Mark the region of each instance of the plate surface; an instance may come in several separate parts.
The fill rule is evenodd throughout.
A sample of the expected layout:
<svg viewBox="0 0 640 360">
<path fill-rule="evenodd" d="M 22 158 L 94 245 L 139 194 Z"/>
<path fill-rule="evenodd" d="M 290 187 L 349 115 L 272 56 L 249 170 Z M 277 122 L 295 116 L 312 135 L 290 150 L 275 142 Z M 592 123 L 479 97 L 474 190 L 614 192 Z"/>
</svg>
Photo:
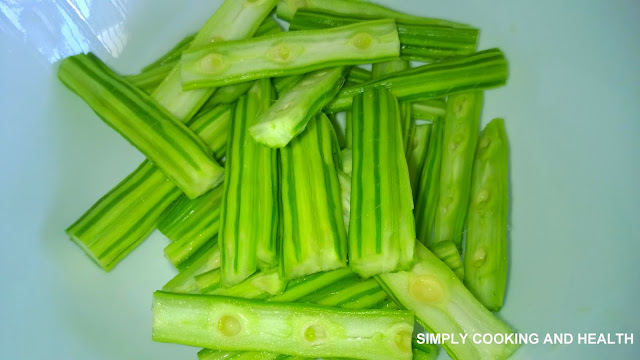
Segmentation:
<svg viewBox="0 0 640 360">
<path fill-rule="evenodd" d="M 640 21 L 640 2 L 630 1 L 454 1 L 439 2 L 378 0 L 382 4 L 419 15 L 444 18 L 468 23 L 481 28 L 480 48 L 501 47 L 510 61 L 510 78 L 507 87 L 486 92 L 482 124 L 494 117 L 505 117 L 511 152 L 510 274 L 506 306 L 499 315 L 522 333 L 634 333 L 634 345 L 528 345 L 519 350 L 514 359 L 640 359 L 640 280 L 640 87 Z M 100 197 L 137 166 L 143 157 L 95 116 L 91 110 L 57 81 L 53 61 L 63 56 L 90 49 L 121 73 L 134 73 L 188 33 L 198 30 L 221 1 L 53 0 L 49 2 L 0 0 L 0 255 L 0 359 L 194 359 L 196 349 L 151 342 L 151 294 L 175 274 L 161 252 L 167 240 L 156 232 L 108 275 L 100 270 L 65 235 L 63 230 Z"/>
</svg>

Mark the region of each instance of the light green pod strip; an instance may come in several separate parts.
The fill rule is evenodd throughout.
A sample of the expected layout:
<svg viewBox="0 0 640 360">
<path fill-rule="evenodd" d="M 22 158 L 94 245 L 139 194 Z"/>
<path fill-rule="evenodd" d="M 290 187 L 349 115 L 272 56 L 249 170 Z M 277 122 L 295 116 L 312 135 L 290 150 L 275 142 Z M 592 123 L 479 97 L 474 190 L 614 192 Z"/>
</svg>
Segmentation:
<svg viewBox="0 0 640 360">
<path fill-rule="evenodd" d="M 505 359 L 512 355 L 519 345 L 476 342 L 472 341 L 474 334 L 509 334 L 514 332 L 488 310 L 470 293 L 448 267 L 418 242 L 416 246 L 417 262 L 410 271 L 384 274 L 376 278 L 384 289 L 404 308 L 415 312 L 417 322 L 430 332 L 445 334 L 468 334 L 467 342 L 455 344 L 449 341 L 441 344 L 453 359 L 468 360 L 480 359 L 493 360 Z"/>
<path fill-rule="evenodd" d="M 238 360 L 280 360 L 281 355 L 273 353 L 263 352 L 230 352 L 208 349 L 203 349 L 197 353 L 199 360 L 231 360 L 229 359 Z"/>
<path fill-rule="evenodd" d="M 278 224 L 278 208 L 277 155 L 275 150 L 263 146 L 253 141 L 248 132 L 249 127 L 256 122 L 260 112 L 269 107 L 273 98 L 272 86 L 268 78 L 256 82 L 246 95 L 240 98 L 232 110 L 233 121 L 228 136 L 225 180 L 220 221 L 219 239 L 222 251 L 222 279 L 224 287 L 239 283 L 255 272 L 258 266 L 269 268 L 277 265 L 276 245 Z"/>
<path fill-rule="evenodd" d="M 259 116 L 257 123 L 250 127 L 249 132 L 256 141 L 266 146 L 280 148 L 285 146 L 297 135 L 304 131 L 309 120 L 317 114 L 337 93 L 344 82 L 345 67 L 338 67 L 315 71 L 306 75 L 287 91 L 282 92 L 276 102 Z"/>
<path fill-rule="evenodd" d="M 264 300 L 269 298 L 273 295 L 282 293 L 287 283 L 280 277 L 277 269 L 258 272 L 241 282 L 230 287 L 225 287 L 221 286 L 221 273 L 220 269 L 216 269 L 197 275 L 195 279 L 200 293 L 204 294 L 229 296 L 233 297 Z"/>
<path fill-rule="evenodd" d="M 182 52 L 190 46 L 195 37 L 195 34 L 190 34 L 185 37 L 181 40 L 173 47 L 153 62 L 142 69 L 141 74 L 151 71 L 169 63 L 173 63 L 179 59 Z"/>
<path fill-rule="evenodd" d="M 507 62 L 502 52 L 498 49 L 490 49 L 463 57 L 420 66 L 381 77 L 362 84 L 342 88 L 334 100 L 325 107 L 324 111 L 330 113 L 347 110 L 351 107 L 353 96 L 371 88 L 382 87 L 388 88 L 401 102 L 411 102 L 441 98 L 449 95 L 492 88 L 504 85 L 508 75 Z"/>
<path fill-rule="evenodd" d="M 273 84 L 279 97 L 281 96 L 279 95 L 290 89 L 300 81 L 304 77 L 304 74 L 299 75 L 295 75 L 282 77 L 277 77 L 272 79 Z"/>
<path fill-rule="evenodd" d="M 188 89 L 195 89 L 226 85 L 262 78 L 295 75 L 330 67 L 361 64 L 390 60 L 398 57 L 400 46 L 394 20 L 388 19 L 363 22 L 329 29 L 287 32 L 266 37 L 235 41 L 217 43 L 184 52 L 181 60 L 183 88 Z"/>
<path fill-rule="evenodd" d="M 291 21 L 295 14 L 300 8 L 329 13 L 339 14 L 356 17 L 364 20 L 369 19 L 386 18 L 401 19 L 405 22 L 410 23 L 465 28 L 469 28 L 469 26 L 451 21 L 415 16 L 400 12 L 378 5 L 364 1 L 342 0 L 280 0 L 277 5 L 277 13 L 278 17 L 288 21 Z"/>
<path fill-rule="evenodd" d="M 508 208 L 508 146 L 503 119 L 494 119 L 485 128 L 479 138 L 475 156 L 471 185 L 471 193 L 467 218 L 467 226 L 464 261 L 465 273 L 465 285 L 486 307 L 493 311 L 499 311 L 502 307 L 505 291 L 507 272 L 507 241 L 506 236 Z"/>
<path fill-rule="evenodd" d="M 269 14 L 277 2 L 276 0 L 225 0 L 213 15 L 198 33 L 192 42 L 190 48 L 199 47 L 214 42 L 219 42 L 243 39 L 250 37 L 256 32 L 262 22 Z M 182 89 L 180 64 L 177 64 L 161 84 L 150 95 L 177 118 L 186 121 L 191 118 L 216 89 L 214 88 L 201 89 L 196 91 L 187 91 Z"/>
<path fill-rule="evenodd" d="M 218 186 L 202 196 L 193 200 L 186 197 L 180 199 L 164 214 L 158 225 L 158 229 L 164 234 L 173 241 L 164 249 L 165 255 L 173 265 L 177 267 L 197 252 L 199 248 L 215 237 L 218 233 L 220 208 L 224 186 Z"/>
<path fill-rule="evenodd" d="M 161 106 L 151 99 L 143 92 L 121 78 L 108 68 L 93 53 L 70 56 L 62 60 L 58 72 L 59 79 L 71 90 L 83 99 L 96 113 L 102 120 L 119 133 L 140 151 L 191 198 L 198 197 L 221 182 L 223 177 L 223 169 L 211 156 L 210 151 L 205 143 L 185 125 L 177 120 Z"/>
<path fill-rule="evenodd" d="M 446 104 L 443 100 L 439 99 L 434 99 L 432 100 L 420 101 L 411 103 L 411 118 L 414 120 L 421 120 L 434 122 L 445 115 Z"/>
<path fill-rule="evenodd" d="M 164 285 L 162 289 L 166 291 L 182 293 L 199 293 L 195 279 L 195 276 L 216 269 L 220 267 L 220 251 L 216 239 L 212 239 L 208 244 L 214 244 L 211 246 L 202 246 L 200 250 L 181 265 L 180 272 L 174 278 Z"/>
<path fill-rule="evenodd" d="M 385 75 L 405 70 L 409 68 L 409 62 L 404 60 L 394 60 L 372 64 L 371 78 L 376 79 L 374 78 L 379 78 Z"/>
<path fill-rule="evenodd" d="M 350 217 L 350 210 L 351 188 L 351 177 L 342 171 L 338 171 L 338 176 L 340 184 L 343 214 L 343 220 L 346 228 L 348 229 L 349 225 Z"/>
<path fill-rule="evenodd" d="M 290 302 L 297 301 L 309 295 L 317 292 L 331 285 L 347 279 L 354 279 L 358 277 L 349 268 L 341 268 L 335 270 L 317 273 L 293 280 L 288 283 L 286 289 L 282 294 L 271 297 L 266 301 L 285 302 Z"/>
<path fill-rule="evenodd" d="M 358 84 L 366 82 L 370 80 L 372 76 L 371 72 L 365 69 L 356 66 L 352 66 L 347 76 L 346 81 L 347 85 L 354 84 Z"/>
<path fill-rule="evenodd" d="M 373 310 L 351 310 L 307 304 L 266 302 L 209 295 L 176 294 L 158 291 L 153 295 L 153 324 L 152 337 L 154 341 L 169 342 L 229 351 L 263 351 L 309 357 L 345 357 L 376 360 L 408 360 L 412 358 L 411 339 L 414 318 L 412 313 L 407 311 Z"/>
<path fill-rule="evenodd" d="M 281 149 L 281 183 L 283 222 L 281 270 L 284 278 L 292 279 L 317 272 L 330 270 L 346 266 L 346 230 L 343 224 L 342 215 L 340 186 L 336 170 L 338 166 L 335 157 L 340 156 L 337 148 L 335 134 L 329 120 L 323 114 L 319 114 L 308 124 L 307 129 L 286 147 Z"/>
<path fill-rule="evenodd" d="M 425 344 L 419 345 L 414 339 L 413 344 L 413 360 L 436 360 L 438 356 L 439 350 L 438 346 L 433 344 Z"/>
<path fill-rule="evenodd" d="M 453 249 L 449 246 L 437 245 L 443 242 L 452 242 L 460 252 L 462 245 L 463 231 L 468 208 L 473 160 L 477 142 L 479 127 L 479 121 L 482 105 L 483 92 L 471 92 L 448 97 L 443 139 L 442 162 L 440 178 L 438 203 L 435 216 L 433 248 L 434 254 L 451 266 L 459 276 L 463 271 L 461 262 L 459 263 L 459 255 L 452 254 Z"/>
<path fill-rule="evenodd" d="M 252 87 L 254 83 L 253 81 L 250 81 L 222 87 L 217 89 L 213 96 L 210 97 L 201 108 L 200 111 L 206 111 L 211 108 L 217 106 L 221 104 L 231 104 L 239 99 L 243 95 Z"/>
<path fill-rule="evenodd" d="M 158 86 L 162 82 L 175 66 L 179 60 L 179 57 L 178 60 L 161 65 L 155 67 L 139 74 L 124 76 L 128 81 L 145 92 L 149 94 L 155 90 Z"/>
<path fill-rule="evenodd" d="M 413 213 L 413 203 L 400 126 L 397 100 L 384 88 L 376 88 L 356 96 L 352 112 L 353 120 L 353 167 L 351 193 L 351 211 L 349 233 L 349 266 L 357 273 L 364 277 L 405 268 L 412 262 L 415 233 Z"/>
<path fill-rule="evenodd" d="M 416 231 L 418 240 L 426 246 L 430 244 L 436 209 L 438 202 L 439 186 L 442 155 L 442 144 L 445 118 L 441 118 L 440 120 L 433 123 L 428 142 L 426 157 L 421 170 L 414 214 L 416 223 Z"/>
<path fill-rule="evenodd" d="M 145 92 L 150 93 L 164 80 L 178 63 L 184 50 L 190 47 L 195 35 L 195 34 L 186 37 L 181 41 L 177 45 L 151 64 L 143 68 L 142 72 L 138 74 L 126 76 L 127 80 L 131 82 Z M 241 93 L 236 96 L 236 92 L 242 88 L 232 86 L 221 88 L 216 91 L 217 97 L 211 97 L 203 107 L 210 105 L 227 104 L 234 101 L 251 87 L 250 83 Z M 267 17 L 254 34 L 254 37 L 263 36 L 278 33 L 282 31 L 276 21 L 269 17 Z M 235 96 L 233 101 L 224 101 L 226 98 Z M 221 92 L 229 95 L 221 96 Z M 213 104 L 211 100 L 217 101 Z"/>
<path fill-rule="evenodd" d="M 412 126 L 412 130 L 409 137 L 409 143 L 407 155 L 407 162 L 414 201 L 417 200 L 420 176 L 426 157 L 430 132 L 431 132 L 432 124 L 426 123 L 428 124 L 415 124 Z"/>
<path fill-rule="evenodd" d="M 459 279 L 464 279 L 464 268 L 460 254 L 458 249 L 455 244 L 451 241 L 441 241 L 443 242 L 433 243 L 431 249 L 434 254 L 454 272 Z"/>
<path fill-rule="evenodd" d="M 148 236 L 155 228 L 159 218 L 165 209 L 183 193 L 159 170 L 146 159 L 138 168 L 96 203 L 79 219 L 66 230 L 67 234 L 99 265 L 106 271 L 110 270 Z M 220 138 L 225 139 L 230 116 L 230 109 L 226 106 L 219 106 L 197 118 L 188 126 L 212 148 L 219 148 Z"/>
</svg>

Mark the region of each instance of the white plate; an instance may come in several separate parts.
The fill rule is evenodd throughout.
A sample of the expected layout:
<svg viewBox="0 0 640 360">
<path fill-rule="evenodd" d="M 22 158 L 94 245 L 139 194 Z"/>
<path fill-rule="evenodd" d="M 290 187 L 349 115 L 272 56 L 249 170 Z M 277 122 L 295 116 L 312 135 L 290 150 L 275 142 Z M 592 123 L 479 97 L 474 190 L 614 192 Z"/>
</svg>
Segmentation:
<svg viewBox="0 0 640 360">
<path fill-rule="evenodd" d="M 378 1 L 413 14 L 453 19 L 481 28 L 480 48 L 501 47 L 511 63 L 508 86 L 486 92 L 483 123 L 498 115 L 505 118 L 511 149 L 512 213 L 511 220 L 511 268 L 506 305 L 499 315 L 521 332 L 634 333 L 636 345 L 528 345 L 519 350 L 515 359 L 640 359 L 639 309 L 640 279 L 640 80 L 639 1 L 599 1 L 401 1 Z M 202 24 L 221 1 L 129 1 L 53 0 L 49 2 L 0 0 L 0 285 L 0 359 L 193 359 L 197 349 L 151 342 L 151 293 L 163 285 L 174 273 L 161 252 L 167 241 L 157 232 L 108 275 L 98 268 L 65 235 L 63 229 L 135 167 L 143 157 L 57 81 L 51 59 L 90 48 L 121 73 L 134 73 Z"/>
</svg>

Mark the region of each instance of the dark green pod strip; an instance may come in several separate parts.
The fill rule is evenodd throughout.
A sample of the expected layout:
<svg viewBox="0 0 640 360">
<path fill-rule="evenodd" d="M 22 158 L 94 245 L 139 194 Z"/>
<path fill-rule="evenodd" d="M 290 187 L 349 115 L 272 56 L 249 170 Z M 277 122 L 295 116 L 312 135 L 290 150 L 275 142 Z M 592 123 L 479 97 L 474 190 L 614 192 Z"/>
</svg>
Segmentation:
<svg viewBox="0 0 640 360">
<path fill-rule="evenodd" d="M 146 160 L 132 173 L 97 202 L 79 219 L 66 230 L 67 234 L 95 261 L 105 270 L 110 270 L 150 234 L 154 230 L 161 215 L 182 193 L 167 177 L 150 162 Z M 230 116 L 229 106 L 220 106 L 194 120 L 190 128 L 207 143 L 217 148 L 221 137 L 225 139 Z"/>
<path fill-rule="evenodd" d="M 281 149 L 281 184 L 283 219 L 282 250 L 281 266 L 283 277 L 291 279 L 322 271 L 332 270 L 346 265 L 346 230 L 343 224 L 340 187 L 337 174 L 337 165 L 335 157 L 339 156 L 336 144 L 337 140 L 329 119 L 321 113 L 310 121 L 305 131 L 291 141 L 287 147 Z"/>
<path fill-rule="evenodd" d="M 299 9 L 338 14 L 359 18 L 363 20 L 372 19 L 390 18 L 397 19 L 409 24 L 436 25 L 460 28 L 471 28 L 467 25 L 441 19 L 429 18 L 415 16 L 400 12 L 372 3 L 365 1 L 341 0 L 280 0 L 277 5 L 277 13 L 278 17 L 290 22 Z"/>
<path fill-rule="evenodd" d="M 351 211 L 349 233 L 349 265 L 357 273 L 365 277 L 406 268 L 412 263 L 415 234 L 413 214 L 413 202 L 400 125 L 398 104 L 396 99 L 385 88 L 374 88 L 354 97 L 354 105 L 352 110 L 353 140 L 352 156 L 353 162 L 351 193 Z"/>
<path fill-rule="evenodd" d="M 442 143 L 444 128 L 444 117 L 440 120 L 433 123 L 429 137 L 426 155 L 420 174 L 416 204 L 414 213 L 415 217 L 417 238 L 427 247 L 430 243 L 436 208 L 438 201 L 440 175 L 442 155 Z"/>
<path fill-rule="evenodd" d="M 471 193 L 467 218 L 467 226 L 464 261 L 465 273 L 465 285 L 486 307 L 493 311 L 499 311 L 502 306 L 505 291 L 507 272 L 507 241 L 506 237 L 508 208 L 508 145 L 503 119 L 494 119 L 485 128 L 479 138 L 475 157 L 471 183 Z"/>
<path fill-rule="evenodd" d="M 507 62 L 502 52 L 498 49 L 490 49 L 459 58 L 421 66 L 381 77 L 359 85 L 342 88 L 335 99 L 324 108 L 326 112 L 337 112 L 346 110 L 351 107 L 353 96 L 371 88 L 386 87 L 401 101 L 408 102 L 441 98 L 449 95 L 498 87 L 505 84 L 508 76 Z"/>
<path fill-rule="evenodd" d="M 413 197 L 415 202 L 418 195 L 418 187 L 421 173 L 426 157 L 430 132 L 433 124 L 427 123 L 425 124 L 412 124 L 411 131 L 409 135 L 408 150 L 406 155 Z"/>
<path fill-rule="evenodd" d="M 269 107 L 273 100 L 274 94 L 270 81 L 265 79 L 256 82 L 246 95 L 242 96 L 232 108 L 232 124 L 228 133 L 226 167 L 219 236 L 222 253 L 222 281 L 224 286 L 230 286 L 238 283 L 247 278 L 257 270 L 259 263 L 261 267 L 272 267 L 277 265 L 277 250 L 278 208 L 277 154 L 275 150 L 259 144 L 252 139 L 248 130 L 257 120 L 260 113 Z"/>
</svg>

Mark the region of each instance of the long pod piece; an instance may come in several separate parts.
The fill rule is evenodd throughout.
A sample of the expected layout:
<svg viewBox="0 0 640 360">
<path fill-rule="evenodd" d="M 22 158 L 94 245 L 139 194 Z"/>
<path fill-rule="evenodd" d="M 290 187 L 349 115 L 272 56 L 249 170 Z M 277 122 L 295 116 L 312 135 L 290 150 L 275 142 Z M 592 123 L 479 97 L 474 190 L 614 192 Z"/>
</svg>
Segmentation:
<svg viewBox="0 0 640 360">
<path fill-rule="evenodd" d="M 471 193 L 467 218 L 467 228 L 464 259 L 465 275 L 465 285 L 486 307 L 493 311 L 499 311 L 502 306 L 505 292 L 507 272 L 507 241 L 506 237 L 508 206 L 508 146 L 503 119 L 494 119 L 485 128 L 480 135 L 474 161 L 473 173 L 471 183 Z"/>
<path fill-rule="evenodd" d="M 354 271 L 364 277 L 406 268 L 412 263 L 415 234 L 413 212 L 413 202 L 400 125 L 398 104 L 396 99 L 385 88 L 376 88 L 355 96 L 352 112 L 353 136 L 353 167 L 351 187 L 351 211 L 349 229 L 349 264 Z"/>
<path fill-rule="evenodd" d="M 225 286 L 237 284 L 255 272 L 259 265 L 263 268 L 274 267 L 277 263 L 276 245 L 278 225 L 278 206 L 277 155 L 276 151 L 255 142 L 249 134 L 248 128 L 255 123 L 260 113 L 270 106 L 274 95 L 271 83 L 267 78 L 256 82 L 246 95 L 240 98 L 232 110 L 232 124 L 228 135 L 226 167 L 219 233 L 222 255 L 222 281 Z"/>
<path fill-rule="evenodd" d="M 459 28 L 470 28 L 470 26 L 463 24 L 441 19 L 429 18 L 415 16 L 400 12 L 372 3 L 365 1 L 341 0 L 280 0 L 277 5 L 277 16 L 290 22 L 299 9 L 305 9 L 327 13 L 341 14 L 347 16 L 359 18 L 363 20 L 370 19 L 390 18 L 402 20 L 407 23 L 427 25 L 436 25 Z"/>
<path fill-rule="evenodd" d="M 83 250 L 105 270 L 109 271 L 143 241 L 155 227 L 158 217 L 181 193 L 153 164 L 146 160 L 137 169 L 99 200 L 72 225 L 67 230 L 68 235 L 81 246 Z M 226 0 L 202 28 L 192 43 L 197 46 L 208 43 L 212 39 L 237 39 L 251 36 L 275 6 L 276 0 L 248 1 Z M 212 94 L 213 90 L 207 89 L 186 92 L 182 90 L 178 70 L 170 73 L 152 94 L 152 97 L 179 119 L 186 122 L 196 113 L 204 101 Z"/>
<path fill-rule="evenodd" d="M 399 56 L 404 60 L 415 60 L 429 62 L 437 61 L 442 59 L 467 55 L 475 52 L 479 30 L 471 28 L 460 28 L 438 25 L 414 24 L 406 23 L 401 19 L 395 18 L 401 47 Z M 363 20 L 358 16 L 338 15 L 334 13 L 322 12 L 306 9 L 298 9 L 290 23 L 290 30 L 305 30 L 322 29 L 353 24 Z"/>
<path fill-rule="evenodd" d="M 482 305 L 454 274 L 450 268 L 443 263 L 418 241 L 416 245 L 416 262 L 410 271 L 382 274 L 376 278 L 385 290 L 401 307 L 415 312 L 417 322 L 431 333 L 450 334 L 468 334 L 466 341 L 445 341 L 442 345 L 450 356 L 454 359 L 474 360 L 478 359 L 489 360 L 498 360 L 507 359 L 520 345 L 505 343 L 501 344 L 481 342 L 482 336 L 486 334 L 502 334 L 506 336 L 514 332 Z"/>
<path fill-rule="evenodd" d="M 482 105 L 483 93 L 478 91 L 450 96 L 447 101 L 442 150 L 442 163 L 440 177 L 438 204 L 436 210 L 434 226 L 434 238 L 432 248 L 433 253 L 448 264 L 461 279 L 465 276 L 459 252 L 462 247 L 462 241 L 465 221 L 468 209 L 472 169 L 479 129 L 479 122 Z"/>
<path fill-rule="evenodd" d="M 337 172 L 339 165 L 335 159 L 340 156 L 334 131 L 329 119 L 323 114 L 319 114 L 309 122 L 305 131 L 294 139 L 287 147 L 281 149 L 281 184 L 283 221 L 281 266 L 283 277 L 291 279 L 322 271 L 330 270 L 346 266 L 347 256 L 347 238 L 342 215 L 340 187 Z"/>
<path fill-rule="evenodd" d="M 271 77 L 297 75 L 329 67 L 362 64 L 391 60 L 398 57 L 400 46 L 394 20 L 384 19 L 358 23 L 329 29 L 302 31 L 293 31 L 260 38 L 217 43 L 184 52 L 181 60 L 183 85 L 185 89 L 195 89 L 226 85 L 252 80 Z"/>
<path fill-rule="evenodd" d="M 138 168 L 102 198 L 79 219 L 66 229 L 67 234 L 100 266 L 106 271 L 110 270 L 150 234 L 156 226 L 159 218 L 165 209 L 182 195 L 181 191 L 159 170 L 147 159 Z M 213 151 L 223 156 L 224 151 L 219 151 L 221 141 L 226 144 L 226 134 L 230 116 L 229 106 L 219 106 L 197 118 L 188 126 L 209 145 Z"/>
<path fill-rule="evenodd" d="M 388 75 L 357 85 L 342 88 L 334 100 L 325 107 L 324 111 L 330 113 L 347 110 L 351 107 L 353 96 L 371 88 L 382 87 L 388 88 L 399 101 L 406 102 L 411 102 L 441 98 L 450 95 L 493 88 L 504 85 L 508 76 L 507 62 L 502 52 L 498 49 L 490 49 L 466 56 L 430 64 L 424 65 Z"/>
<path fill-rule="evenodd" d="M 113 72 L 93 54 L 77 54 L 62 60 L 58 72 L 59 79 L 89 105 L 104 122 L 119 133 L 141 152 L 191 198 L 197 197 L 219 184 L 223 178 L 223 169 L 213 158 L 206 144 L 184 124 L 176 119 L 160 105 L 143 92 Z"/>
<path fill-rule="evenodd" d="M 393 310 L 352 310 L 307 304 L 266 302 L 210 295 L 175 294 L 159 291 L 154 294 L 153 307 L 153 329 L 152 336 L 155 341 L 170 342 L 230 351 L 262 351 L 310 357 L 346 357 L 358 359 L 385 360 L 408 360 L 412 358 L 411 345 L 414 318 L 412 312 Z"/>
</svg>

